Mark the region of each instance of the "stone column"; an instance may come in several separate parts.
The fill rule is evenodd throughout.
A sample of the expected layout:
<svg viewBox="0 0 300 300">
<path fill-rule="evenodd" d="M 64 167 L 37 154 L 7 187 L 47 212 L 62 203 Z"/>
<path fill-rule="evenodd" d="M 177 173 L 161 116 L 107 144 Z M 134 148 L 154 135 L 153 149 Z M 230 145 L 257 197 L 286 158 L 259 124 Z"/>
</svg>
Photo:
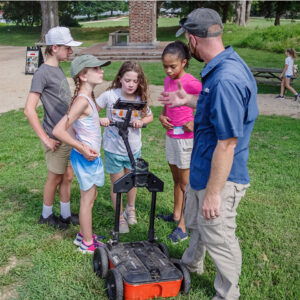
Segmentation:
<svg viewBox="0 0 300 300">
<path fill-rule="evenodd" d="M 156 0 L 144 1 L 140 1 L 130 0 L 129 3 L 129 46 L 144 47 L 148 47 L 152 48 L 156 46 Z"/>
</svg>

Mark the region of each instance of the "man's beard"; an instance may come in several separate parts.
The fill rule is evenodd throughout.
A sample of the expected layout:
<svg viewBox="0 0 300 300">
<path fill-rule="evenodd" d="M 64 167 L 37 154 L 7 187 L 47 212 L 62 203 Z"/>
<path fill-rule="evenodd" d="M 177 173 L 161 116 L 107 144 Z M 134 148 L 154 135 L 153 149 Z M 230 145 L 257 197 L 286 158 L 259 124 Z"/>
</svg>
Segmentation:
<svg viewBox="0 0 300 300">
<path fill-rule="evenodd" d="M 189 45 L 191 56 L 195 59 L 200 62 L 204 62 L 204 61 L 198 53 L 196 53 L 196 49 L 194 48 L 193 47 L 191 43 L 189 41 Z"/>
</svg>

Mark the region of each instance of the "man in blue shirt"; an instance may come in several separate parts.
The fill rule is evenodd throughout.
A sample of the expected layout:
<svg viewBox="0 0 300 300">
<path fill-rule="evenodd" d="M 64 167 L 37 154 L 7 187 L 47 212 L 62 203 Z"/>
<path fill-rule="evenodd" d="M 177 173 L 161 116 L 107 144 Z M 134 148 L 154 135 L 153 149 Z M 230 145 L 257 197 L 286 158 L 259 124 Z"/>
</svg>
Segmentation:
<svg viewBox="0 0 300 300">
<path fill-rule="evenodd" d="M 251 72 L 245 63 L 231 47 L 225 48 L 222 41 L 223 24 L 218 13 L 211 9 L 201 8 L 193 11 L 185 18 L 180 21 L 181 29 L 177 32 L 176 37 L 184 32 L 189 44 L 190 50 L 194 58 L 207 63 L 201 73 L 203 88 L 199 97 L 186 94 L 179 81 L 177 91 L 172 93 L 162 93 L 161 102 L 173 106 L 186 105 L 197 108 L 194 123 L 194 146 L 192 154 L 190 169 L 190 179 L 186 194 L 186 201 L 184 215 L 186 226 L 191 231 L 191 236 L 189 246 L 183 254 L 182 261 L 192 272 L 203 273 L 203 265 L 206 249 L 213 260 L 217 271 L 214 285 L 216 292 L 213 300 L 224 299 L 237 300 L 240 295 L 238 283 L 241 270 L 242 257 L 238 241 L 235 235 L 237 209 L 239 202 L 244 195 L 249 184 L 249 176 L 247 166 L 250 137 L 258 111 L 256 98 L 257 90 L 256 84 Z"/>
</svg>

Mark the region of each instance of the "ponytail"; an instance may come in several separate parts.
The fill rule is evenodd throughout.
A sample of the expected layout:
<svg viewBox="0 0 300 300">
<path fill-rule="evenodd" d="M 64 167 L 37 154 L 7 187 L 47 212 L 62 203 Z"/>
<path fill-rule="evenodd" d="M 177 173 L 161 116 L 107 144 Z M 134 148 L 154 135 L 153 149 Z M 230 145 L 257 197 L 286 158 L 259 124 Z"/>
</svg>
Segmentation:
<svg viewBox="0 0 300 300">
<path fill-rule="evenodd" d="M 297 58 L 297 54 L 294 48 L 289 48 L 285 50 L 291 55 L 293 59 L 296 59 Z"/>
</svg>

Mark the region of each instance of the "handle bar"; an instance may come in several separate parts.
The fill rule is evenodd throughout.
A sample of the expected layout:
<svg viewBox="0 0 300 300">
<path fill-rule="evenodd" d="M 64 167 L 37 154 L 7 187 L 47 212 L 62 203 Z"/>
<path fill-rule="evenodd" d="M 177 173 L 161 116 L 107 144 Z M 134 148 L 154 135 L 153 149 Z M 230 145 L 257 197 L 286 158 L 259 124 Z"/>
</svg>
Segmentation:
<svg viewBox="0 0 300 300">
<path fill-rule="evenodd" d="M 116 121 L 116 122 L 111 121 L 109 125 L 110 126 L 114 126 L 119 127 L 117 128 L 123 127 L 123 123 L 125 122 Z M 129 127 L 133 128 L 132 123 L 129 123 L 128 126 Z M 146 128 L 148 126 L 145 124 L 143 124 L 142 128 Z"/>
</svg>

